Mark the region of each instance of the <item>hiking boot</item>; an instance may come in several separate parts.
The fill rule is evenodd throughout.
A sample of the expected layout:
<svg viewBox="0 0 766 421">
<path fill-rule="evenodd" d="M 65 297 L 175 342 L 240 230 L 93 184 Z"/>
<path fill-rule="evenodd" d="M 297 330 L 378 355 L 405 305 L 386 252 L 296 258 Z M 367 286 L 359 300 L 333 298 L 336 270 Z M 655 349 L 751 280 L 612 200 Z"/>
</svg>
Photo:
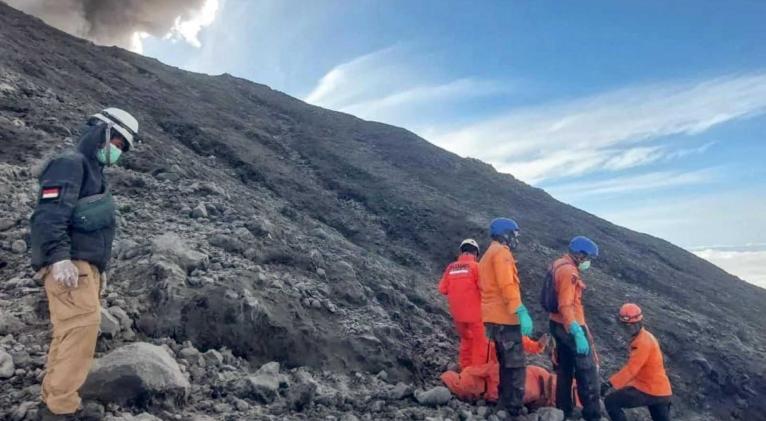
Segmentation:
<svg viewBox="0 0 766 421">
<path fill-rule="evenodd" d="M 75 421 L 76 419 L 74 414 L 65 414 L 61 415 L 55 414 L 50 411 L 45 404 L 40 404 L 37 411 L 37 421 Z"/>
<path fill-rule="evenodd" d="M 94 401 L 87 401 L 83 403 L 81 409 L 77 413 L 77 421 L 100 421 L 104 418 L 105 414 L 105 409 L 103 405 L 98 402 Z"/>
<path fill-rule="evenodd" d="M 105 413 L 105 407 L 96 401 L 88 401 L 83 403 L 81 408 L 75 414 L 63 414 L 61 415 L 52 413 L 45 404 L 40 404 L 37 413 L 37 421 L 100 421 L 104 419 Z"/>
</svg>

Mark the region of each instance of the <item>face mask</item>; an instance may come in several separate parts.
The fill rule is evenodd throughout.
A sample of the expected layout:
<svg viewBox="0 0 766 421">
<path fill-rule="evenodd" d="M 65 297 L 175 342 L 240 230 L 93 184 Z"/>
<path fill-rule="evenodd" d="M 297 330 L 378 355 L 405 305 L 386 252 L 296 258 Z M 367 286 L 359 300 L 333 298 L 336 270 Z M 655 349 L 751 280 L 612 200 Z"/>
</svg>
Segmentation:
<svg viewBox="0 0 766 421">
<path fill-rule="evenodd" d="M 114 165 L 121 156 L 122 150 L 110 143 L 108 143 L 108 155 L 105 147 L 98 150 L 97 155 L 98 161 L 104 165 Z"/>
<path fill-rule="evenodd" d="M 585 260 L 587 261 L 584 261 L 578 265 L 578 269 L 581 271 L 586 271 L 590 268 L 591 264 L 591 261 L 589 260 Z"/>
</svg>

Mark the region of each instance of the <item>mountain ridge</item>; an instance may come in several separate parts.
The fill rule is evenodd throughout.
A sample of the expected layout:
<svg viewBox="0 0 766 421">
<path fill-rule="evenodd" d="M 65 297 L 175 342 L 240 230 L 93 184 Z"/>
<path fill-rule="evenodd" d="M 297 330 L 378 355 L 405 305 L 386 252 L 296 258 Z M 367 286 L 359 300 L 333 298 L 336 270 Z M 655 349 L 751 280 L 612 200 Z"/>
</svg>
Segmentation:
<svg viewBox="0 0 766 421">
<path fill-rule="evenodd" d="M 0 164 L 29 168 L 63 146 L 61 137 L 77 138 L 73 130 L 86 116 L 106 106 L 120 106 L 137 115 L 147 142 L 109 174 L 121 205 L 122 230 L 112 277 L 117 285 L 129 285 L 141 277 L 176 283 L 177 293 L 164 291 L 168 314 L 153 314 L 142 298 L 130 305 L 139 335 L 189 340 L 206 348 L 226 346 L 258 363 L 276 359 L 293 366 L 313 366 L 339 370 L 389 370 L 393 376 L 424 383 L 435 382 L 454 348 L 450 323 L 434 284 L 462 237 L 476 237 L 486 247 L 486 224 L 495 216 L 513 216 L 522 226 L 523 245 L 517 253 L 525 300 L 533 313 L 538 331 L 546 330 L 546 317 L 535 303 L 546 265 L 565 249 L 569 237 L 586 234 L 598 242 L 604 253 L 587 275 L 586 310 L 608 372 L 624 359 L 623 344 L 617 340 L 613 314 L 623 301 L 637 301 L 646 311 L 649 329 L 656 333 L 666 354 L 681 413 L 757 419 L 766 411 L 766 403 L 753 399 L 766 393 L 764 307 L 766 292 L 663 240 L 622 228 L 568 205 L 481 162 L 444 151 L 407 130 L 316 107 L 268 87 L 229 75 L 211 76 L 186 72 L 117 48 L 99 47 L 61 32 L 0 3 L 0 145 Z M 169 227 L 219 261 L 222 269 L 209 269 L 201 275 L 155 275 L 156 267 L 142 264 L 140 256 L 125 259 L 125 249 L 151 247 L 141 241 L 161 234 Z M 204 338 L 229 316 L 211 304 L 205 320 L 194 318 L 195 304 L 204 298 L 224 309 L 248 294 L 262 302 L 256 307 L 263 316 L 214 338 Z M 31 202 L 10 197 L 2 210 L 15 218 L 15 227 L 1 234 L 5 250 L 25 234 L 24 218 Z M 29 270 L 24 256 L 10 255 L 0 275 L 6 279 Z M 318 313 L 300 306 L 305 298 L 335 305 L 337 312 Z M 12 194 L 32 193 L 34 182 L 29 174 L 13 180 Z M 199 204 L 219 218 L 202 221 L 183 216 Z M 266 343 L 246 338 L 248 329 L 276 336 Z M 202 193 L 190 186 L 212 183 L 225 193 Z M 208 277 L 217 282 L 195 290 L 189 280 Z M 240 244 L 227 240 L 238 235 L 234 227 L 247 229 Z M 226 295 L 225 289 L 235 289 L 237 300 Z M 394 355 L 376 355 L 386 349 Z"/>
</svg>

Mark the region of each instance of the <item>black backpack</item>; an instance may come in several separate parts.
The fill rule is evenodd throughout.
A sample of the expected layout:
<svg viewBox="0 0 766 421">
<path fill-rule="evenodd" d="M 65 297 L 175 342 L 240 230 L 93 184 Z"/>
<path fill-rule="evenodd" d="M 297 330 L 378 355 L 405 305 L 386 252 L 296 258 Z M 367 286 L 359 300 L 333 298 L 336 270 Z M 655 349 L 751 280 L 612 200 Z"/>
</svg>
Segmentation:
<svg viewBox="0 0 766 421">
<path fill-rule="evenodd" d="M 568 262 L 564 262 L 554 267 L 551 265 L 546 273 L 546 274 L 541 291 L 540 298 L 540 304 L 545 311 L 549 313 L 558 313 L 558 295 L 555 283 L 555 272 L 562 266 L 572 264 Z"/>
</svg>

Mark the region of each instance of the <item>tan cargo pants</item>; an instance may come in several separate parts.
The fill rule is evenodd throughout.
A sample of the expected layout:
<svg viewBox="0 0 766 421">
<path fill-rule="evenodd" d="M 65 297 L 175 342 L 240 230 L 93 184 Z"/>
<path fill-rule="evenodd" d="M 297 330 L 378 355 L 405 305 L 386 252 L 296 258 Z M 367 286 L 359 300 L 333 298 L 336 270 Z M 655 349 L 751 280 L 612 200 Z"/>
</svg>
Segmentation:
<svg viewBox="0 0 766 421">
<path fill-rule="evenodd" d="M 53 329 L 47 362 L 47 369 L 42 386 L 42 400 L 53 414 L 71 414 L 79 409 L 81 401 L 78 391 L 83 384 L 89 372 L 93 359 L 101 317 L 100 308 L 100 273 L 96 267 L 84 261 L 73 261 L 79 271 L 78 287 L 70 288 L 62 285 L 54 280 L 49 270 L 43 268 L 43 275 Z"/>
</svg>

